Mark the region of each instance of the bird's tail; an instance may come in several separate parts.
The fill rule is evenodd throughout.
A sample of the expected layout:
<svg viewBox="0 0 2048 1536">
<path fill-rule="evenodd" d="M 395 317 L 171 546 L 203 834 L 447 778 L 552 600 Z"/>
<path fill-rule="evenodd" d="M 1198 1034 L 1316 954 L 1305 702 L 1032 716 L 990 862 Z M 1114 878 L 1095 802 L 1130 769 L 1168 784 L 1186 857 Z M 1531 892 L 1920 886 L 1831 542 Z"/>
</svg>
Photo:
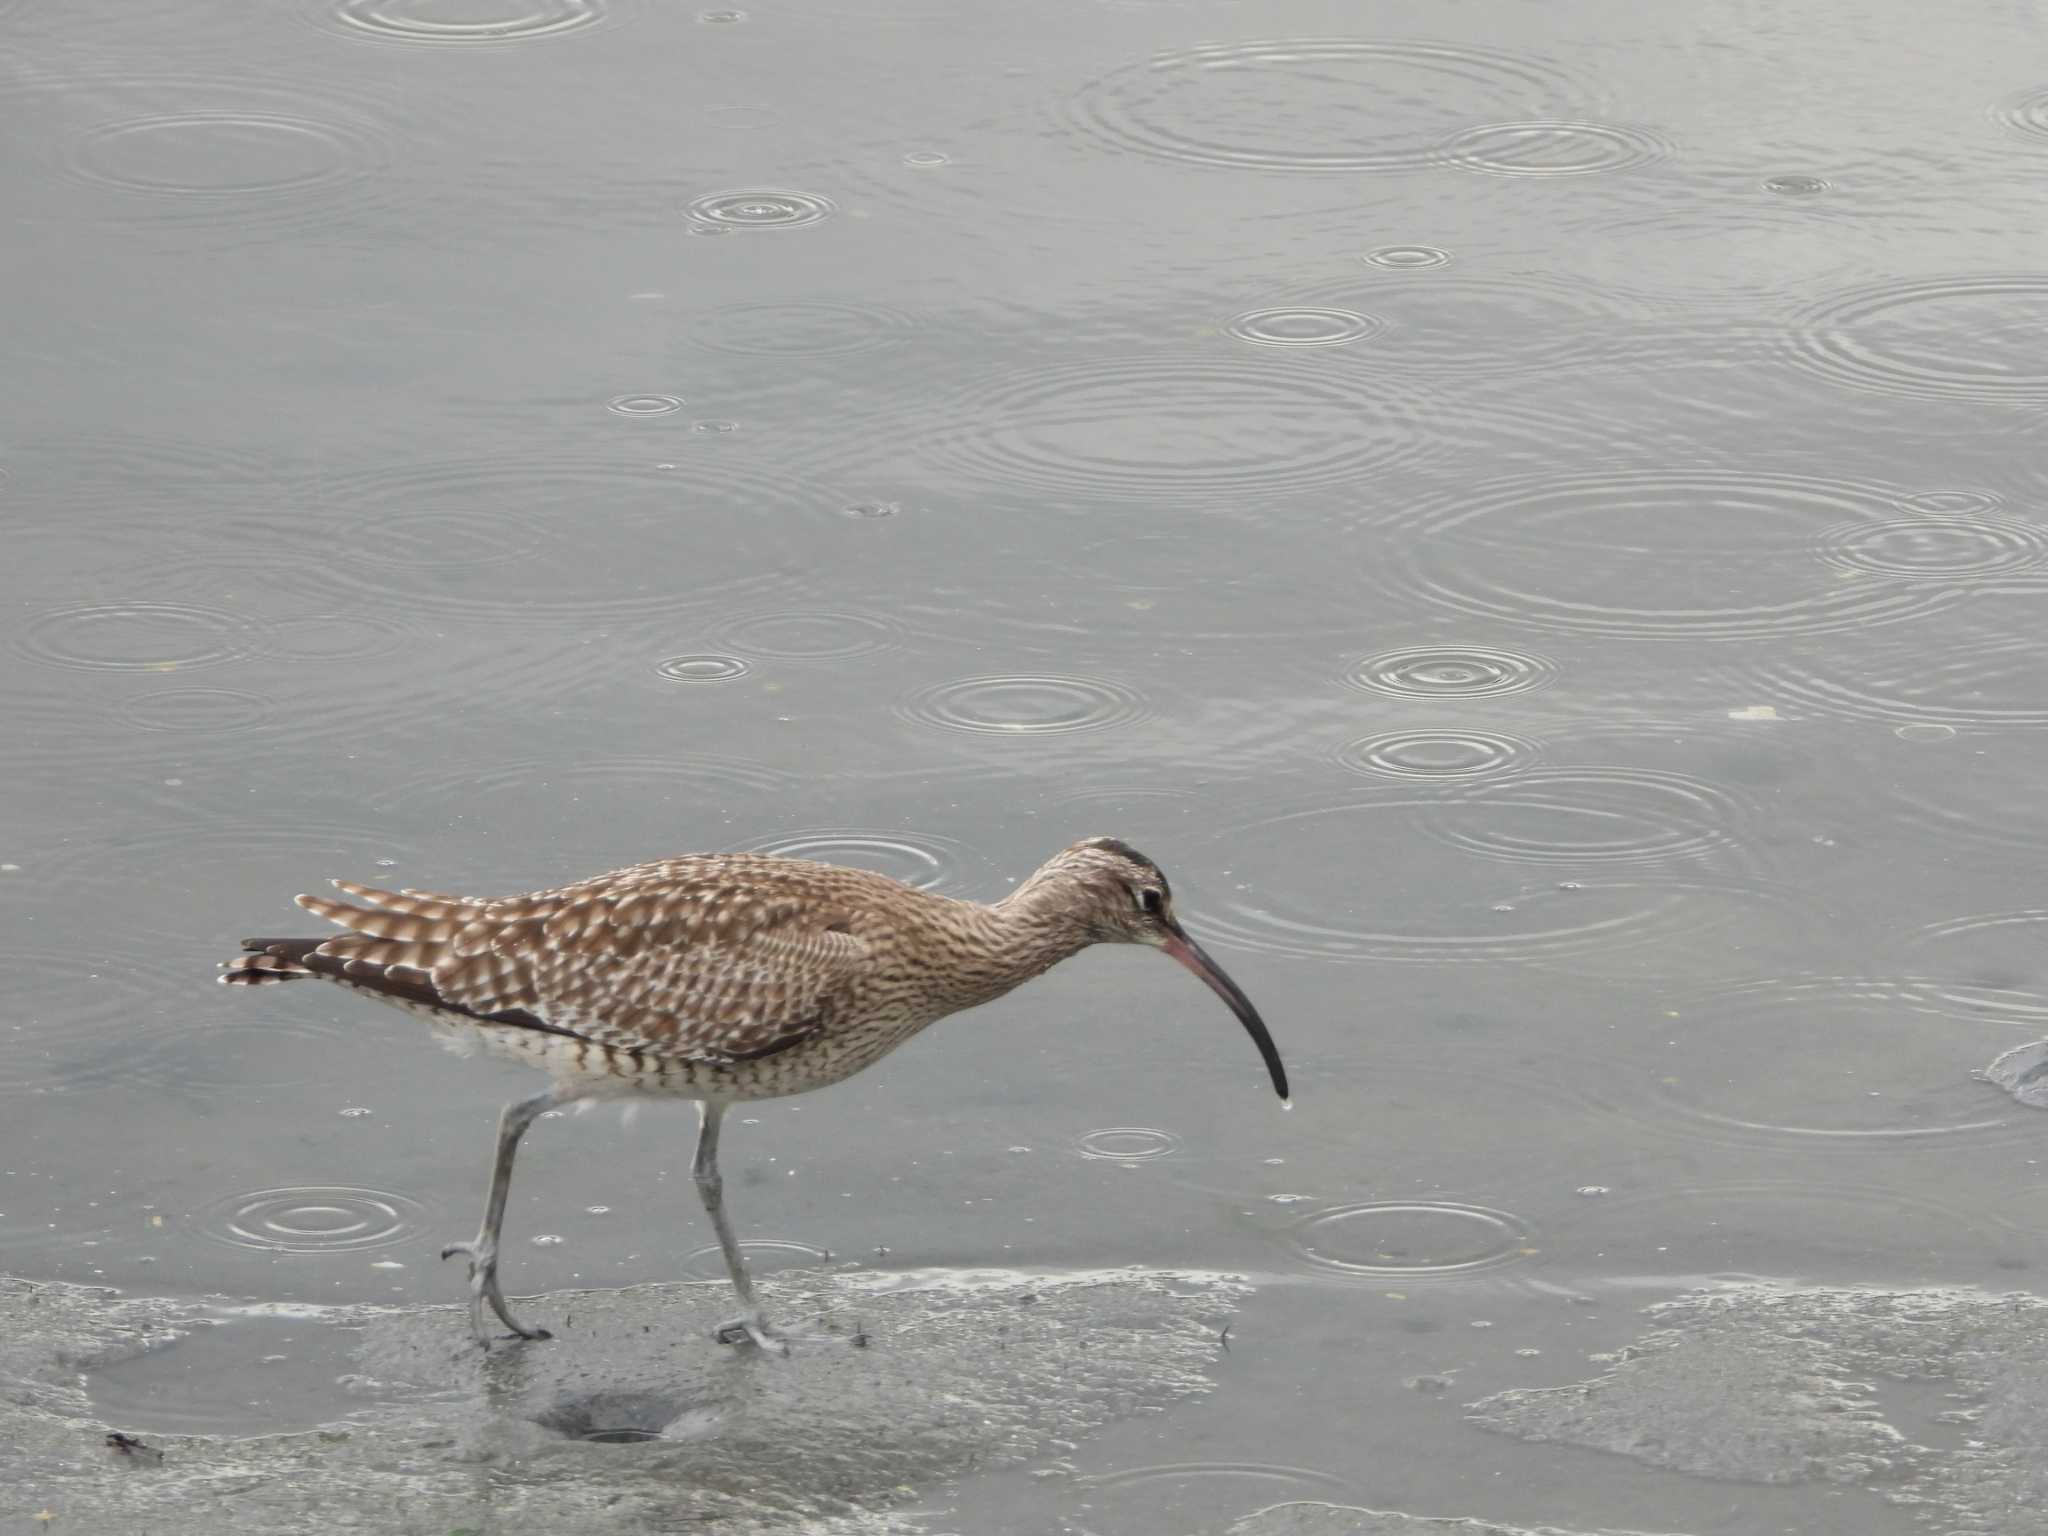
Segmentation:
<svg viewBox="0 0 2048 1536">
<path fill-rule="evenodd" d="M 303 963 L 304 956 L 317 948 L 322 941 L 315 939 L 283 939 L 249 938 L 242 941 L 246 953 L 220 964 L 219 983 L 235 985 L 267 985 L 317 975 L 316 971 Z"/>
</svg>

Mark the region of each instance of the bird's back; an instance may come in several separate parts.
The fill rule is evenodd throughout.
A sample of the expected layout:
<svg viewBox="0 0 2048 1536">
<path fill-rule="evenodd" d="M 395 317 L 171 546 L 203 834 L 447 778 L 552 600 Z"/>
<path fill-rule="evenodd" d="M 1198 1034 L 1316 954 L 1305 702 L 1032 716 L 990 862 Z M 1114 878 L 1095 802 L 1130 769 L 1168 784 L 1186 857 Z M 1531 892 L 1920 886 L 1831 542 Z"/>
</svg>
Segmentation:
<svg viewBox="0 0 2048 1536">
<path fill-rule="evenodd" d="M 501 898 L 471 898 L 413 890 L 394 892 L 336 881 L 347 900 L 301 895 L 299 905 L 346 930 L 324 941 L 248 941 L 253 952 L 228 966 L 224 981 L 252 983 L 316 974 L 409 1006 L 438 1007 L 451 1016 L 570 1034 L 608 1047 L 674 1058 L 738 1062 L 789 1047 L 844 1015 L 859 997 L 864 971 L 891 948 L 890 935 L 929 921 L 929 907 L 955 905 L 871 872 L 760 854 L 715 854 L 657 860 L 542 891 Z"/>
</svg>

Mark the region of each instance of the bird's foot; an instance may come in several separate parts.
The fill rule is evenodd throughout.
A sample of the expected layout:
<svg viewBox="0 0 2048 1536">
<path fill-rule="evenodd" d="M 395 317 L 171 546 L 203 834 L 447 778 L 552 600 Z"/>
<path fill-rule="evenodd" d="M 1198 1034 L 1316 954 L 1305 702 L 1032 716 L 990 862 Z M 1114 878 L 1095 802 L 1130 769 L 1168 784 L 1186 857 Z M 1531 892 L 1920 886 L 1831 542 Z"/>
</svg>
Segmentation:
<svg viewBox="0 0 2048 1536">
<path fill-rule="evenodd" d="M 714 1337 L 719 1343 L 732 1344 L 751 1343 L 766 1353 L 787 1357 L 790 1352 L 790 1339 L 772 1326 L 762 1314 L 756 1312 L 720 1325 L 714 1332 Z"/>
<path fill-rule="evenodd" d="M 494 1338 L 484 1320 L 484 1307 L 486 1303 L 511 1332 L 497 1337 L 507 1340 L 543 1341 L 553 1336 L 547 1329 L 525 1327 L 511 1315 L 497 1277 L 497 1250 L 495 1244 L 480 1236 L 475 1242 L 450 1244 L 441 1251 L 443 1261 L 460 1254 L 468 1259 L 471 1329 L 480 1345 L 488 1350 Z"/>
<path fill-rule="evenodd" d="M 863 1331 L 853 1336 L 825 1333 L 787 1331 L 770 1323 L 763 1313 L 756 1311 L 720 1325 L 712 1336 L 720 1343 L 736 1345 L 750 1343 L 768 1353 L 783 1357 L 790 1355 L 792 1344 L 852 1344 L 863 1347 L 871 1341 Z"/>
</svg>

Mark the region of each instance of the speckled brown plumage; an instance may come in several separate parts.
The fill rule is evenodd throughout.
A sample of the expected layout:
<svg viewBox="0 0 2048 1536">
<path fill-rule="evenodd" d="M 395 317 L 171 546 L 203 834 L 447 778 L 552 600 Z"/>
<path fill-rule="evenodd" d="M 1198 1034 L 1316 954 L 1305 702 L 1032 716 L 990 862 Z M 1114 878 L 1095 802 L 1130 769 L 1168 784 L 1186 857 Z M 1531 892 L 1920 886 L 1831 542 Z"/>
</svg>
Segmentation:
<svg viewBox="0 0 2048 1536">
<path fill-rule="evenodd" d="M 1222 994 L 1251 1032 L 1284 1099 L 1285 1076 L 1256 1011 L 1175 922 L 1167 881 L 1152 862 L 1117 840 L 1097 837 L 1063 849 L 1000 903 L 987 905 L 935 895 L 871 872 L 760 854 L 689 855 L 633 866 L 564 886 L 506 898 L 472 898 L 334 882 L 349 901 L 301 894 L 297 904 L 345 930 L 327 939 L 249 939 L 219 979 L 241 986 L 320 978 L 432 1020 L 451 1044 L 478 1045 L 546 1068 L 554 1086 L 508 1111 L 501 1125 L 499 1174 L 472 1257 L 473 1316 L 487 1300 L 517 1333 L 537 1336 L 512 1321 L 495 1286 L 496 1230 L 517 1137 L 541 1108 L 577 1099 L 652 1094 L 696 1099 L 705 1107 L 698 1176 L 757 1342 L 774 1342 L 757 1310 L 718 1202 L 714 1156 L 719 1115 L 727 1103 L 802 1092 L 849 1077 L 938 1019 L 995 998 L 1094 942 L 1140 942 L 1166 950 Z"/>
</svg>

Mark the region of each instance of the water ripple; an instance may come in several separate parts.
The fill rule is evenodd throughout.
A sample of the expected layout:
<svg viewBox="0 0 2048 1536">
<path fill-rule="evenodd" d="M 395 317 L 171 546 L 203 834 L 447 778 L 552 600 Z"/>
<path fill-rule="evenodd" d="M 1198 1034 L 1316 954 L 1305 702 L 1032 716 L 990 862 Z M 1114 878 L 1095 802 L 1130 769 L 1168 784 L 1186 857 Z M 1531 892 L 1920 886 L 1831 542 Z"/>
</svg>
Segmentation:
<svg viewBox="0 0 2048 1536">
<path fill-rule="evenodd" d="M 773 1239 L 747 1239 L 740 1242 L 749 1271 L 756 1275 L 777 1273 L 784 1270 L 817 1268 L 832 1263 L 833 1255 L 829 1250 L 797 1241 Z M 716 1243 L 694 1249 L 684 1256 L 679 1270 L 687 1278 L 724 1283 L 728 1274 L 722 1250 Z"/>
<path fill-rule="evenodd" d="M 275 701 L 255 693 L 219 688 L 173 688 L 135 695 L 122 701 L 114 711 L 122 723 L 141 730 L 165 733 L 196 733 L 216 738 L 256 729 L 266 723 L 276 710 Z"/>
<path fill-rule="evenodd" d="M 1361 258 L 1366 264 L 1397 271 L 1423 270 L 1448 264 L 1452 258 L 1449 253 L 1438 248 L 1418 245 L 1381 247 L 1368 252 Z"/>
<path fill-rule="evenodd" d="M 1350 742 L 1336 753 L 1337 763 L 1356 772 L 1435 782 L 1455 781 L 1510 773 L 1526 767 L 1541 751 L 1536 743 L 1518 736 L 1457 728 L 1399 730 L 1379 733 Z"/>
<path fill-rule="evenodd" d="M 1822 713 L 1896 724 L 1902 722 L 1967 727 L 2034 729 L 2048 727 L 2048 700 L 2040 681 L 2048 667 L 2048 641 L 2031 634 L 1960 643 L 1943 648 L 1902 644 L 1858 654 L 1855 671 L 1810 671 L 1792 658 L 1764 658 L 1749 667 L 1765 697 L 1802 703 Z"/>
<path fill-rule="evenodd" d="M 2025 1115 L 2000 1113 L 1968 1075 L 1983 1048 L 1951 1031 L 1931 1030 L 1924 1010 L 1896 983 L 1841 977 L 1801 977 L 1748 983 L 1675 1007 L 1659 1033 L 1671 1039 L 1644 1074 L 1651 1094 L 1641 1117 L 1663 1130 L 1702 1135 L 1710 1140 L 1821 1151 L 1998 1142 L 2027 1136 L 2032 1129 Z"/>
<path fill-rule="evenodd" d="M 399 113 L 386 103 L 245 79 L 147 75 L 104 69 L 95 73 L 46 76 L 17 73 L 4 88 L 36 98 L 15 152 L 44 160 L 63 176 L 115 199 L 103 211 L 118 220 L 216 228 L 243 239 L 259 229 L 287 232 L 359 228 L 367 209 L 404 191 L 406 181 L 392 174 L 406 158 L 392 126 Z"/>
<path fill-rule="evenodd" d="M 407 1242 L 421 1232 L 426 1209 L 419 1201 L 396 1193 L 345 1186 L 300 1186 L 259 1190 L 227 1197 L 210 1206 L 201 1220 L 198 1230 L 216 1241 L 235 1246 L 276 1252 L 311 1253 L 372 1250 Z"/>
<path fill-rule="evenodd" d="M 927 435 L 915 446 L 935 467 L 975 481 L 1029 487 L 1067 496 L 1157 500 L 1240 500 L 1358 479 L 1410 460 L 1438 445 L 1424 426 L 1433 402 L 1410 381 L 1296 368 L 1278 357 L 1269 362 L 1124 358 L 997 373 L 955 405 L 956 426 Z"/>
<path fill-rule="evenodd" d="M 1494 123 L 1464 129 L 1445 142 L 1440 153 L 1453 166 L 1500 175 L 1528 177 L 1580 176 L 1629 169 L 1667 156 L 1671 146 L 1646 129 L 1589 122 L 1525 121 Z"/>
<path fill-rule="evenodd" d="M 1931 925 L 1908 937 L 1900 950 L 1901 961 L 1912 971 L 1912 992 L 1935 1010 L 2038 1029 L 2048 1021 L 2048 973 L 2043 972 L 2042 957 L 2048 954 L 2048 910 L 2023 909 L 1961 917 Z"/>
<path fill-rule="evenodd" d="M 1894 577 L 1946 580 L 2000 575 L 2038 568 L 2048 561 L 2048 530 L 2033 524 L 1984 517 L 1927 515 L 1878 523 L 1853 524 L 1826 530 L 1818 537 L 1818 548 L 1822 558 L 1844 569 Z"/>
<path fill-rule="evenodd" d="M 42 664 L 85 670 L 168 673 L 193 671 L 241 659 L 260 643 L 264 631 L 254 620 L 220 609 L 189 604 L 138 601 L 125 603 L 76 605 L 44 611 L 28 621 L 16 646 L 25 657 Z"/>
<path fill-rule="evenodd" d="M 1481 278 L 1434 272 L 1427 263 L 1411 261 L 1320 283 L 1286 295 L 1290 305 L 1309 311 L 1328 309 L 1372 317 L 1372 346 L 1341 354 L 1359 366 L 1411 378 L 1460 378 L 1477 375 L 1510 377 L 1526 372 L 1550 374 L 1580 366 L 1610 366 L 1633 361 L 1643 366 L 1667 365 L 1679 341 L 1667 311 L 1660 313 L 1655 301 L 1613 284 L 1597 288 L 1573 277 L 1528 272 Z M 1682 345 L 1695 346 L 1702 338 L 1687 335 Z M 1469 404 L 1456 415 L 1471 415 Z"/>
<path fill-rule="evenodd" d="M 1470 646 L 1409 647 L 1365 657 L 1347 669 L 1342 680 L 1363 691 L 1416 698 L 1471 698 L 1523 691 L 1544 686 L 1556 675 L 1555 664 L 1542 657 L 1499 649 Z"/>
<path fill-rule="evenodd" d="M 1318 1270 L 1376 1282 L 1458 1277 L 1516 1262 L 1536 1251 L 1529 1224 L 1509 1213 L 1457 1202 L 1429 1200 L 1382 1200 L 1332 1207 L 1307 1215 L 1288 1233 L 1288 1245 L 1303 1262 Z"/>
<path fill-rule="evenodd" d="M 1647 946 L 1699 946 L 1710 931 L 1737 930 L 1727 941 L 1781 946 L 1805 932 L 1781 893 L 1748 879 L 1686 866 L 1671 870 L 1622 870 L 1593 858 L 1579 868 L 1560 862 L 1540 877 L 1517 872 L 1514 865 L 1461 850 L 1448 855 L 1424 823 L 1441 804 L 1441 792 L 1390 787 L 1366 799 L 1308 804 L 1217 830 L 1197 873 L 1183 876 L 1182 908 L 1199 915 L 1200 931 L 1222 947 L 1328 961 L 1462 963 L 1478 960 L 1526 960 L 1634 954 Z M 1348 870 L 1430 867 L 1429 883 L 1351 880 Z M 1332 848 L 1346 851 L 1333 866 Z"/>
<path fill-rule="evenodd" d="M 1817 547 L 1850 545 L 1898 519 L 1899 492 L 1882 486 L 1754 472 L 1686 469 L 1511 480 L 1419 499 L 1387 522 L 1366 566 L 1371 577 L 1405 595 L 1420 596 L 1459 613 L 1562 631 L 1632 637 L 1764 638 L 1858 628 L 1925 615 L 1955 599 L 1950 585 L 1846 580 L 1811 555 Z M 1627 604 L 1616 599 L 1629 594 L 1686 596 Z"/>
<path fill-rule="evenodd" d="M 1728 792 L 1689 775 L 1630 766 L 1535 767 L 1513 778 L 1471 786 L 1423 811 L 1422 824 L 1430 834 L 1469 851 L 1514 862 L 1596 864 L 1690 861 L 1724 853 L 1739 845 L 1745 808 Z"/>
<path fill-rule="evenodd" d="M 647 418 L 674 414 L 684 408 L 686 402 L 678 396 L 656 393 L 639 393 L 614 397 L 606 402 L 606 409 L 614 414 L 634 418 Z"/>
<path fill-rule="evenodd" d="M 202 198 L 299 193 L 370 174 L 389 156 L 387 146 L 364 126 L 255 110 L 219 110 L 154 114 L 107 123 L 72 142 L 69 164 L 79 176 L 129 191 Z"/>
<path fill-rule="evenodd" d="M 740 304 L 710 311 L 693 324 L 690 338 L 697 344 L 717 352 L 773 357 L 842 356 L 886 348 L 909 338 L 917 324 L 908 314 L 881 305 L 849 301 L 798 300 L 789 302 Z"/>
<path fill-rule="evenodd" d="M 2028 406 L 2048 401 L 2048 362 L 2037 342 L 2048 322 L 2048 275 L 2021 273 L 1974 275 L 1896 282 L 1833 295 L 1795 319 L 1790 355 L 1793 362 L 1834 382 L 1908 397 L 1979 400 Z"/>
<path fill-rule="evenodd" d="M 859 613 L 818 611 L 754 613 L 731 620 L 719 628 L 718 639 L 733 650 L 757 657 L 795 661 L 840 660 L 872 654 L 900 643 L 900 629 L 887 618 Z"/>
<path fill-rule="evenodd" d="M 432 0 L 343 0 L 342 4 L 322 14 L 321 23 L 348 36 L 390 43 L 435 46 L 484 46 L 532 41 L 566 35 L 604 24 L 610 17 L 603 0 L 488 0 L 483 4 L 451 9 Z"/>
<path fill-rule="evenodd" d="M 726 606 L 786 589 L 798 539 L 794 523 L 839 505 L 838 497 L 795 480 L 771 460 L 691 444 L 665 465 L 573 453 L 393 463 L 359 471 L 326 473 L 306 491 L 306 500 L 332 527 L 327 576 L 377 605 L 424 601 L 436 613 L 531 625 L 536 618 L 572 621 L 582 636 L 628 618 L 673 618 L 696 607 Z M 279 563 L 293 558 L 298 539 L 279 523 L 237 529 L 241 543 L 276 553 Z"/>
<path fill-rule="evenodd" d="M 957 679 L 918 690 L 897 706 L 898 714 L 920 724 L 983 735 L 1037 736 L 1101 730 L 1131 724 L 1152 713 L 1147 697 L 1124 684 L 1086 677 L 1040 675 L 1036 676 L 992 676 Z"/>
<path fill-rule="evenodd" d="M 1316 347 L 1340 345 L 1368 338 L 1383 328 L 1383 322 L 1371 316 L 1347 310 L 1309 306 L 1282 306 L 1245 312 L 1229 322 L 1224 331 L 1233 338 L 1256 345 L 1278 347 Z"/>
<path fill-rule="evenodd" d="M 2041 86 L 2007 98 L 1994 111 L 1995 118 L 2013 132 L 2023 137 L 2036 140 L 2048 139 L 2048 86 Z"/>
<path fill-rule="evenodd" d="M 2002 498 L 1995 492 L 1971 488 L 1929 490 L 1906 495 L 1901 498 L 1902 505 L 1914 511 L 1938 517 L 1973 518 L 1995 513 L 2003 504 Z"/>
<path fill-rule="evenodd" d="M 656 664 L 655 671 L 663 677 L 678 682 L 716 682 L 736 679 L 747 674 L 750 668 L 744 660 L 730 656 L 697 654 L 669 657 Z"/>
<path fill-rule="evenodd" d="M 1206 44 L 1125 66 L 1087 85 L 1071 105 L 1072 123 L 1090 137 L 1142 155 L 1211 166 L 1286 172 L 1358 172 L 1416 168 L 1430 164 L 1444 138 L 1464 124 L 1518 113 L 1551 116 L 1564 110 L 1575 93 L 1553 64 L 1509 52 L 1432 42 L 1343 38 L 1301 38 Z"/>
<path fill-rule="evenodd" d="M 794 190 L 730 190 L 697 197 L 687 205 L 686 214 L 694 224 L 721 230 L 746 229 L 792 229 L 812 226 L 830 217 L 837 209 L 830 199 Z"/>
<path fill-rule="evenodd" d="M 987 874 L 986 864 L 957 841 L 930 834 L 893 829 L 817 828 L 780 834 L 737 845 L 734 851 L 762 853 L 858 868 L 880 873 L 920 890 L 939 890 L 960 886 L 970 865 L 978 877 Z"/>
<path fill-rule="evenodd" d="M 1092 1159 L 1131 1163 L 1167 1157 L 1179 1151 L 1182 1139 L 1170 1131 L 1141 1127 L 1113 1127 L 1093 1130 L 1077 1138 L 1075 1145 L 1082 1156 Z"/>
</svg>

